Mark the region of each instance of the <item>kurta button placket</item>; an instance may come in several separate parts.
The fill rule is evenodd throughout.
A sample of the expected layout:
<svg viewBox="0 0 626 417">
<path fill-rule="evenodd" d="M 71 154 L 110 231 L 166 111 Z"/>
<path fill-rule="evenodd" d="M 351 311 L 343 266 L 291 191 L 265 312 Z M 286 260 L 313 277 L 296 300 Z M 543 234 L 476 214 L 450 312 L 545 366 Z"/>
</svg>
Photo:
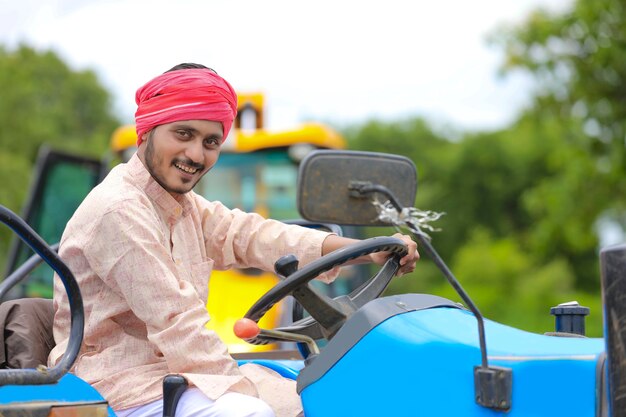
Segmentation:
<svg viewBox="0 0 626 417">
<path fill-rule="evenodd" d="M 172 225 L 176 224 L 180 219 L 182 212 L 182 208 L 180 207 L 175 207 L 172 212 L 173 213 L 169 218 L 169 223 Z"/>
</svg>

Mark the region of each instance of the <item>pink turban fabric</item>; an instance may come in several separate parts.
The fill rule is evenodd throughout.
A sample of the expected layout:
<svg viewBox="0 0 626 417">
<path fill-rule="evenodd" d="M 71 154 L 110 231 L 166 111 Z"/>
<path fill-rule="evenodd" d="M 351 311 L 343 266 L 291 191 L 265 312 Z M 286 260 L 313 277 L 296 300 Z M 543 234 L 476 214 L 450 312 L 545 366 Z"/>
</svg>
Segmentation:
<svg viewBox="0 0 626 417">
<path fill-rule="evenodd" d="M 137 145 L 141 144 L 143 134 L 159 125 L 184 120 L 207 120 L 221 122 L 223 127 L 224 141 L 231 128 L 237 112 L 237 98 L 236 93 L 230 84 L 224 79 L 209 69 L 181 69 L 162 74 L 153 79 L 137 90 L 135 99 L 138 106 L 135 116 L 136 128 L 138 138 Z"/>
</svg>

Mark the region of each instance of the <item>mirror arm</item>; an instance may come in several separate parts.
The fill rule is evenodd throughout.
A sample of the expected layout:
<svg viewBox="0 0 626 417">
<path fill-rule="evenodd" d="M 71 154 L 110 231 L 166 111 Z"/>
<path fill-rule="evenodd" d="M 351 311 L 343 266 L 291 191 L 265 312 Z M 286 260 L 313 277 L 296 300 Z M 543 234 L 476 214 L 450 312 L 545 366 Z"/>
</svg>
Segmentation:
<svg viewBox="0 0 626 417">
<path fill-rule="evenodd" d="M 418 228 L 409 221 L 407 225 L 419 242 L 424 250 L 443 274 L 453 288 L 466 304 L 470 310 L 476 317 L 478 324 L 479 341 L 481 353 L 481 361 L 483 369 L 488 367 L 484 326 L 484 320 L 482 315 L 477 307 L 462 287 L 460 283 L 454 276 L 445 263 L 428 240 L 420 233 Z"/>
<path fill-rule="evenodd" d="M 408 220 L 406 224 L 430 257 L 446 278 L 457 293 L 467 305 L 477 319 L 482 368 L 488 368 L 483 316 L 478 309 L 469 296 L 427 239 L 417 226 Z M 369 194 L 376 193 L 380 193 L 386 196 L 399 213 L 404 209 L 393 193 L 387 187 L 369 182 L 365 181 L 351 181 L 349 185 L 350 195 L 358 198 L 362 198 Z"/>
<path fill-rule="evenodd" d="M 399 201 L 393 193 L 386 187 L 382 185 L 374 184 L 370 182 L 366 181 L 350 181 L 348 188 L 350 191 L 350 196 L 358 198 L 362 198 L 370 194 L 377 193 L 385 195 L 398 212 L 402 212 L 403 207 Z"/>
<path fill-rule="evenodd" d="M 511 385 L 512 377 L 512 372 L 510 368 L 498 367 L 489 367 L 488 363 L 484 323 L 483 317 L 479 310 L 457 280 L 431 244 L 428 237 L 420 230 L 419 226 L 409 219 L 403 221 L 428 255 L 443 274 L 453 288 L 477 319 L 481 365 L 474 368 L 475 395 L 476 402 L 485 407 L 500 410 L 510 410 L 512 391 Z M 351 181 L 349 185 L 350 196 L 357 198 L 363 198 L 370 194 L 379 193 L 384 195 L 399 213 L 403 212 L 403 207 L 395 196 L 387 187 L 363 181 Z"/>
<path fill-rule="evenodd" d="M 476 306 L 438 254 L 427 238 L 412 221 L 406 221 L 407 225 L 418 241 L 423 249 L 433 261 L 443 274 L 477 319 L 480 351 L 481 355 L 481 366 L 474 367 L 475 396 L 476 402 L 485 407 L 500 410 L 509 410 L 511 406 L 512 388 L 512 369 L 496 366 L 489 367 L 488 363 L 484 323 L 483 317 Z"/>
</svg>

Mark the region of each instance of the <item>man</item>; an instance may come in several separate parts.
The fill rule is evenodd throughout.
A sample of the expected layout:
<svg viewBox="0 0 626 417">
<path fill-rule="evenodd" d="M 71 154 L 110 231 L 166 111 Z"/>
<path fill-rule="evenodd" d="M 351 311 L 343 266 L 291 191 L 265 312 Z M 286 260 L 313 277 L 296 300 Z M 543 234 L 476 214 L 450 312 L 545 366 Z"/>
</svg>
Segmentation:
<svg viewBox="0 0 626 417">
<path fill-rule="evenodd" d="M 196 64 L 182 64 L 150 81 L 136 92 L 138 150 L 128 163 L 119 165 L 86 198 L 68 224 L 61 241 L 60 255 L 76 276 L 84 298 L 85 310 L 85 332 L 82 349 L 72 371 L 95 387 L 122 417 L 160 416 L 162 411 L 161 390 L 162 378 L 169 373 L 179 373 L 186 377 L 192 386 L 181 396 L 176 416 L 294 416 L 302 411 L 294 383 L 262 367 L 254 365 L 238 367 L 217 335 L 204 327 L 209 318 L 205 306 L 208 294 L 207 280 L 213 268 L 250 267 L 272 270 L 274 262 L 282 255 L 294 253 L 303 265 L 354 240 L 265 219 L 257 215 L 228 209 L 218 202 L 210 202 L 191 191 L 195 185 L 215 164 L 236 115 L 236 94 L 228 82 L 206 67 Z M 57 344 L 48 361 L 53 365 L 67 348 L 70 318 L 67 300 L 58 278 L 55 283 L 55 311 L 54 334 Z M 414 242 L 404 235 L 410 253 L 401 260 L 401 273 L 412 271 L 419 256 Z M 368 260 L 383 264 L 386 253 L 372 254 Z"/>
</svg>

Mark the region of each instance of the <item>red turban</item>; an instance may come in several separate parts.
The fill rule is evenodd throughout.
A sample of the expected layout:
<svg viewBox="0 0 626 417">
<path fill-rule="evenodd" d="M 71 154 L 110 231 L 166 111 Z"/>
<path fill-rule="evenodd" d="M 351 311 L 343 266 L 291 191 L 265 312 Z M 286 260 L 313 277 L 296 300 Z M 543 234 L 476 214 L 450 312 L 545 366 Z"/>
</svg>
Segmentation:
<svg viewBox="0 0 626 417">
<path fill-rule="evenodd" d="M 165 73 L 153 79 L 137 90 L 136 95 L 136 102 L 138 106 L 135 116 L 137 134 L 138 138 L 137 145 L 141 144 L 143 134 L 159 125 L 184 120 L 206 120 L 222 122 L 224 139 L 227 137 L 237 112 L 237 97 L 235 91 L 229 83 L 210 69 L 182 69 Z"/>
</svg>

